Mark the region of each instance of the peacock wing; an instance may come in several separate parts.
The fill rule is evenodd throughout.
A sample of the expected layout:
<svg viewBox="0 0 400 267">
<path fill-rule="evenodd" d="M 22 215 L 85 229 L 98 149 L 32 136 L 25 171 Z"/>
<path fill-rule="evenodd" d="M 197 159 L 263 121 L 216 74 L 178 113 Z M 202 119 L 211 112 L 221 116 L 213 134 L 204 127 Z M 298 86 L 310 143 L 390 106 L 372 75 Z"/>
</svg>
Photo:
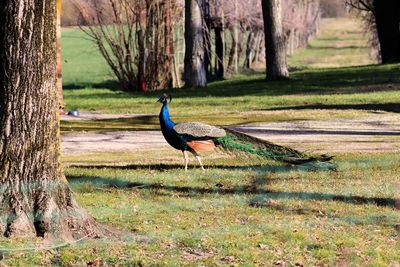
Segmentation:
<svg viewBox="0 0 400 267">
<path fill-rule="evenodd" d="M 173 129 L 179 134 L 188 135 L 195 137 L 208 137 L 215 138 L 224 137 L 226 134 L 225 130 L 217 127 L 201 123 L 195 122 L 187 122 L 185 123 L 179 123 L 175 125 Z"/>
</svg>

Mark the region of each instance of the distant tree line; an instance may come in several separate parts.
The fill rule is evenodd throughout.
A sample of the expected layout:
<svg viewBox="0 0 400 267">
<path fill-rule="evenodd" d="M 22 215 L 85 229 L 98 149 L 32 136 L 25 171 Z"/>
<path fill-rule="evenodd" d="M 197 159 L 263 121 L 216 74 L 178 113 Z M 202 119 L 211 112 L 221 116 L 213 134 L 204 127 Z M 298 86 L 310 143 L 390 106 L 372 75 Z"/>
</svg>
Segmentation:
<svg viewBox="0 0 400 267">
<path fill-rule="evenodd" d="M 231 73 L 237 72 L 239 68 L 250 69 L 266 63 L 268 79 L 275 79 L 273 64 L 279 61 L 281 66 L 286 65 L 286 55 L 291 54 L 299 48 L 306 46 L 310 38 L 317 34 L 322 16 L 328 7 L 334 7 L 336 15 L 343 15 L 346 3 L 335 0 L 254 0 L 134 0 L 65 0 L 63 25 L 80 25 L 93 39 L 118 79 L 121 89 L 126 90 L 156 90 L 174 86 L 180 87 L 181 78 L 187 87 L 204 87 L 211 76 L 222 78 Z M 367 23 L 374 35 L 383 63 L 398 62 L 399 49 L 397 43 L 399 28 L 397 7 L 400 1 L 387 0 L 388 4 L 383 4 L 378 0 L 348 0 L 347 5 L 358 11 Z M 277 76 L 287 77 L 287 71 L 284 67 Z M 391 33 L 394 39 L 389 41 Z"/>
<path fill-rule="evenodd" d="M 261 0 L 198 0 L 194 1 L 158 0 L 66 0 L 64 2 L 63 25 L 78 25 L 95 41 L 101 53 L 116 76 L 122 90 L 154 90 L 176 86 L 180 87 L 181 76 L 187 87 L 206 87 L 208 77 L 221 78 L 239 70 L 237 68 L 251 68 L 266 64 L 266 39 L 273 41 L 265 35 Z M 321 14 L 317 0 L 298 1 L 294 0 L 277 1 L 281 7 L 279 11 L 282 27 L 282 36 L 284 55 L 293 53 L 296 49 L 306 46 L 308 42 L 318 31 Z M 183 62 L 177 53 L 181 54 L 183 25 L 185 30 L 184 58 Z M 184 66 L 183 70 L 179 67 L 181 62 Z"/>
<path fill-rule="evenodd" d="M 339 17 L 344 17 L 348 16 L 347 7 L 346 9 L 345 1 L 341 0 L 320 0 L 321 13 L 322 17 L 330 18 Z"/>
</svg>

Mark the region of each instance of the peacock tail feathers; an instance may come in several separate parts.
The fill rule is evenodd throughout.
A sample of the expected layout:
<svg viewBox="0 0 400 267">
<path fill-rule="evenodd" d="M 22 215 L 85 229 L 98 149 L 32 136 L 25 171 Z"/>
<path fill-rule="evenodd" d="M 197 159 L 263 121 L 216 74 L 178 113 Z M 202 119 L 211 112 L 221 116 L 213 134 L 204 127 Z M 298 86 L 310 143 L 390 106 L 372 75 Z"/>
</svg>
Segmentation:
<svg viewBox="0 0 400 267">
<path fill-rule="evenodd" d="M 232 152 L 242 152 L 259 156 L 260 157 L 279 161 L 291 164 L 309 166 L 310 169 L 322 167 L 324 169 L 336 169 L 336 164 L 329 162 L 332 158 L 331 156 L 322 155 L 316 156 L 306 154 L 291 148 L 279 145 L 244 134 L 228 128 L 224 128 L 226 136 L 215 139 L 216 144 L 224 149 L 224 150 Z"/>
</svg>

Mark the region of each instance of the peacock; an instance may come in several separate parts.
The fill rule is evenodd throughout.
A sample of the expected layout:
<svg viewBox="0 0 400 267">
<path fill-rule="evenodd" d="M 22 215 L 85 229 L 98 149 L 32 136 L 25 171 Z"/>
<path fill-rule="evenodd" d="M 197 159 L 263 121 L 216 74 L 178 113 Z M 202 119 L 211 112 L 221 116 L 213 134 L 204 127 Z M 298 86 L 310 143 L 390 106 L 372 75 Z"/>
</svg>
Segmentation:
<svg viewBox="0 0 400 267">
<path fill-rule="evenodd" d="M 291 148 L 279 145 L 227 128 L 221 128 L 197 122 L 174 123 L 170 118 L 168 106 L 168 98 L 170 103 L 173 98 L 169 95 L 165 94 L 157 101 L 162 103 L 162 107 L 159 116 L 162 133 L 169 145 L 178 150 L 182 151 L 184 159 L 185 171 L 187 171 L 189 159 L 188 152 L 192 153 L 199 163 L 202 170 L 205 170 L 199 152 L 213 151 L 217 147 L 229 152 L 240 152 L 257 155 L 261 157 L 276 160 L 287 163 L 296 165 L 312 163 L 316 167 L 323 167 L 331 170 L 336 169 L 336 165 L 329 161 L 333 158 L 327 155 L 311 156 Z"/>
</svg>

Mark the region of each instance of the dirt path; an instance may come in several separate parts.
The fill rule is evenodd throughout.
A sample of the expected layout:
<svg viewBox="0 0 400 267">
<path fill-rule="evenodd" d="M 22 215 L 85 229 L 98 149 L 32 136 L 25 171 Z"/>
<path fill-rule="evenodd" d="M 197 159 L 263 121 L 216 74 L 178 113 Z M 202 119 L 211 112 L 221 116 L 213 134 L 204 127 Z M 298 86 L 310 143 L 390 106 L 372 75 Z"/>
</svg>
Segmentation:
<svg viewBox="0 0 400 267">
<path fill-rule="evenodd" d="M 348 120 L 304 121 L 265 123 L 232 127 L 234 129 L 267 140 L 280 144 L 287 145 L 303 151 L 324 152 L 400 152 L 400 115 L 394 114 L 377 114 L 367 118 Z M 165 141 L 160 131 L 132 131 L 130 132 L 90 133 L 82 134 L 69 134 L 62 136 L 62 150 L 64 154 L 87 153 L 93 152 L 116 151 L 136 151 L 149 150 L 169 147 Z M 117 115 L 96 115 L 96 117 L 105 117 L 110 116 L 117 117 Z M 87 116 L 89 120 L 92 117 Z"/>
</svg>

